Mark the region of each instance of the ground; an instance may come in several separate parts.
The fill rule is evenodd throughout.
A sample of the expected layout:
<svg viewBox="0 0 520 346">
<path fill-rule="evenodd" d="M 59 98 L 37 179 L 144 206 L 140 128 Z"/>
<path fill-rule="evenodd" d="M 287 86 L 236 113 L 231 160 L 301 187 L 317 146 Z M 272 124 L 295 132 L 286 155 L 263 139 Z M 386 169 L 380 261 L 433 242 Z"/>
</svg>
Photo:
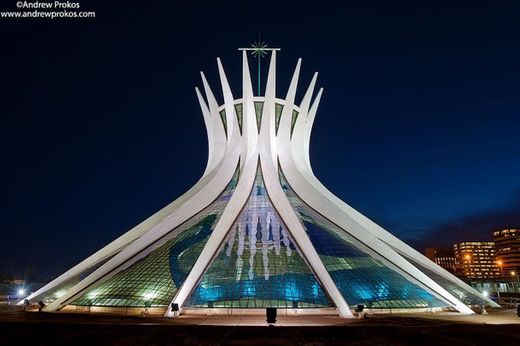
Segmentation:
<svg viewBox="0 0 520 346">
<path fill-rule="evenodd" d="M 198 317 L 183 317 L 175 319 L 112 316 L 108 315 L 88 315 L 57 313 L 25 313 L 18 307 L 0 305 L 0 345 L 34 344 L 43 345 L 71 344 L 118 345 L 135 345 L 140 344 L 163 345 L 171 344 L 190 345 L 241 345 L 245 344 L 268 345 L 340 345 L 348 344 L 357 345 L 383 344 L 388 345 L 437 344 L 450 345 L 520 345 L 520 321 L 513 310 L 493 310 L 487 315 L 460 316 L 456 314 L 442 314 L 387 316 L 371 316 L 364 320 L 346 320 L 335 316 L 293 317 L 279 317 L 275 327 L 267 327 L 264 318 L 251 316 L 245 317 L 228 317 L 220 316 Z"/>
</svg>

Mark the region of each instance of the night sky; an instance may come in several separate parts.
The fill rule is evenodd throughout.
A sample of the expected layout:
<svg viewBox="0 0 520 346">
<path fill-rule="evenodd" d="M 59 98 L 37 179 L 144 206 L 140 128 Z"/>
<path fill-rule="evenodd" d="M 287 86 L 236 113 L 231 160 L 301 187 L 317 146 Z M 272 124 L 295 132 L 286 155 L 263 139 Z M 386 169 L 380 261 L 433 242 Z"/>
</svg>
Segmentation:
<svg viewBox="0 0 520 346">
<path fill-rule="evenodd" d="M 278 96 L 283 98 L 298 57 L 303 59 L 300 91 L 306 87 L 315 71 L 320 71 L 318 85 L 325 88 L 312 137 L 311 158 L 315 173 L 333 193 L 421 251 L 425 245 L 451 245 L 454 241 L 489 239 L 492 229 L 520 225 L 520 4 L 516 1 L 429 1 L 354 1 L 319 1 L 270 4 L 265 1 L 182 1 L 122 1 L 117 3 L 80 0 L 82 9 L 96 11 L 96 19 L 0 19 L 1 190 L 0 225 L 1 236 L 0 267 L 2 274 L 20 273 L 30 266 L 39 280 L 47 280 L 80 261 L 185 192 L 204 173 L 207 151 L 206 131 L 193 88 L 201 85 L 198 72 L 203 69 L 220 100 L 216 57 L 221 57 L 236 96 L 241 93 L 241 55 L 236 51 L 261 37 L 271 46 L 282 47 L 278 60 Z M 15 10 L 15 1 L 3 1 L 0 10 Z"/>
</svg>

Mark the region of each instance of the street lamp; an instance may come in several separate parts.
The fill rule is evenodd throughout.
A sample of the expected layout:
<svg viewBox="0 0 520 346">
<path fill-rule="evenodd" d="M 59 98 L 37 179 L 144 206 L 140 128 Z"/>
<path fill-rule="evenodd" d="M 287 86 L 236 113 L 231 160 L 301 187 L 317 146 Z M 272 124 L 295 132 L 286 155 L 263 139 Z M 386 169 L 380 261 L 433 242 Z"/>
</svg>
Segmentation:
<svg viewBox="0 0 520 346">
<path fill-rule="evenodd" d="M 501 270 L 501 275 L 503 278 L 503 262 L 502 260 L 498 260 L 497 263 L 498 267 L 499 266 Z"/>
<path fill-rule="evenodd" d="M 467 272 L 466 276 L 468 277 L 471 277 L 471 261 L 470 263 L 471 258 L 470 254 L 466 253 L 464 256 L 464 258 L 466 262 L 466 268 Z"/>
<path fill-rule="evenodd" d="M 501 278 L 503 278 L 503 261 L 499 259 L 496 263 L 500 267 L 501 273 Z M 500 305 L 500 283 L 498 283 L 497 286 L 497 296 L 498 302 Z"/>
<path fill-rule="evenodd" d="M 519 279 L 518 272 L 514 271 L 511 271 L 511 275 L 512 277 L 516 277 L 516 282 L 518 286 L 515 289 L 515 285 L 513 283 L 513 289 L 516 293 L 518 289 L 519 291 L 520 289 L 520 283 Z"/>
</svg>

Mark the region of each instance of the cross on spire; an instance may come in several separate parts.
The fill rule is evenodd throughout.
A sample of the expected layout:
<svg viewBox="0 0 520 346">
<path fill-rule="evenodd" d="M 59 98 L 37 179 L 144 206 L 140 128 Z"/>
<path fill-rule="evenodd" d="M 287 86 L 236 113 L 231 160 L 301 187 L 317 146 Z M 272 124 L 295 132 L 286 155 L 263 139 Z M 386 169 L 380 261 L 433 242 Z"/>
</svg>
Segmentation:
<svg viewBox="0 0 520 346">
<path fill-rule="evenodd" d="M 262 94 L 261 93 L 261 59 L 266 56 L 268 51 L 279 51 L 281 48 L 270 48 L 264 41 L 258 40 L 259 41 L 254 41 L 249 48 L 239 48 L 239 50 L 244 51 L 251 51 L 251 54 L 257 59 L 258 65 L 258 74 L 257 78 L 258 82 L 258 95 Z"/>
</svg>

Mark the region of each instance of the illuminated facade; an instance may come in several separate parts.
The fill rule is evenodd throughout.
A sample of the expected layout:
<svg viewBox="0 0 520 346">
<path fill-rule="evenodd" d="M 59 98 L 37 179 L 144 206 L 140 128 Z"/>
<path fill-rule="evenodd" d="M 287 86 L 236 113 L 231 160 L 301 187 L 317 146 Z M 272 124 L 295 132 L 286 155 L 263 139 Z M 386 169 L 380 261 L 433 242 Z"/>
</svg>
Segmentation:
<svg viewBox="0 0 520 346">
<path fill-rule="evenodd" d="M 361 303 L 373 311 L 431 310 L 451 307 L 462 313 L 473 313 L 467 305 L 484 303 L 497 306 L 478 292 L 404 243 L 336 197 L 321 184 L 312 172 L 309 155 L 310 134 L 323 89 L 314 92 L 317 74 L 312 79 L 300 103 L 295 103 L 301 60 L 297 64 L 289 87 L 283 99 L 276 96 L 276 50 L 270 49 L 271 57 L 264 95 L 254 95 L 246 51 L 242 53 L 242 95 L 234 97 L 219 59 L 218 66 L 224 103 L 219 105 L 203 73 L 204 96 L 196 89 L 207 130 L 209 146 L 208 162 L 203 176 L 191 189 L 172 203 L 57 278 L 29 297 L 31 301 L 42 300 L 46 305 L 44 311 L 75 310 L 84 311 L 150 309 L 168 316 L 200 309 L 256 309 L 273 307 L 305 313 L 306 309 L 334 310 L 343 317 L 353 317 L 351 308 Z"/>
<path fill-rule="evenodd" d="M 461 242 L 454 244 L 454 249 L 457 266 L 457 275 L 470 279 L 488 279 L 497 278 L 500 274 L 500 270 L 496 263 L 495 246 L 495 242 L 486 242 L 477 241 L 473 242 Z"/>
<path fill-rule="evenodd" d="M 493 239 L 495 243 L 497 263 L 501 272 L 501 276 L 516 278 L 520 270 L 520 229 L 505 229 L 493 232 Z"/>
</svg>

